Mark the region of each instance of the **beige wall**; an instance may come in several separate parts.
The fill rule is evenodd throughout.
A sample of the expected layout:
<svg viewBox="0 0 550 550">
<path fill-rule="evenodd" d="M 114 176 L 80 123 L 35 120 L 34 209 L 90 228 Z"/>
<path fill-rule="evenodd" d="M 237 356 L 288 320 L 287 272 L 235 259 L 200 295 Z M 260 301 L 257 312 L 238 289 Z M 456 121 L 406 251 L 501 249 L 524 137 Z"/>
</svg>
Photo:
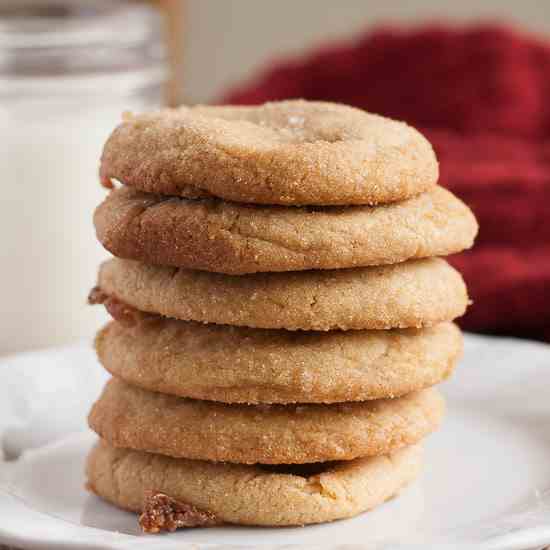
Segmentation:
<svg viewBox="0 0 550 550">
<path fill-rule="evenodd" d="M 186 30 L 187 40 L 185 55 L 185 96 L 187 101 L 192 102 L 212 100 L 229 85 L 244 78 L 274 57 L 302 50 L 329 39 L 349 36 L 368 26 L 381 21 L 393 21 L 414 22 L 444 18 L 449 18 L 454 21 L 473 20 L 477 18 L 498 18 L 514 22 L 534 30 L 550 33 L 550 0 L 455 0 L 451 1 L 431 0 L 398 1 L 386 0 L 280 0 L 276 1 L 258 0 L 187 0 Z"/>
</svg>

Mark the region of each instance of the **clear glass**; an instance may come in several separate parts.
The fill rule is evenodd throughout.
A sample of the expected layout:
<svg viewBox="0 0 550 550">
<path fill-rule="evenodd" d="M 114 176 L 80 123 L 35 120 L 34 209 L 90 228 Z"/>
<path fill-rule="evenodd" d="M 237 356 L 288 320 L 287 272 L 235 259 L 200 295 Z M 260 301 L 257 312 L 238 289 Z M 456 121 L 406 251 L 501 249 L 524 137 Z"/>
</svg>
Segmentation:
<svg viewBox="0 0 550 550">
<path fill-rule="evenodd" d="M 106 194 L 99 184 L 98 167 L 102 145 L 124 111 L 138 112 L 158 107 L 161 103 L 166 70 L 158 16 L 152 9 L 121 2 L 82 2 L 67 0 L 54 2 L 18 2 L 17 8 L 0 9 L 0 164 L 2 178 L 0 229 L 0 256 L 1 308 L 0 353 L 64 344 L 83 337 L 90 338 L 105 316 L 101 308 L 86 307 L 87 293 L 95 282 L 98 265 L 107 255 L 96 241 L 92 221 L 93 210 Z"/>
</svg>

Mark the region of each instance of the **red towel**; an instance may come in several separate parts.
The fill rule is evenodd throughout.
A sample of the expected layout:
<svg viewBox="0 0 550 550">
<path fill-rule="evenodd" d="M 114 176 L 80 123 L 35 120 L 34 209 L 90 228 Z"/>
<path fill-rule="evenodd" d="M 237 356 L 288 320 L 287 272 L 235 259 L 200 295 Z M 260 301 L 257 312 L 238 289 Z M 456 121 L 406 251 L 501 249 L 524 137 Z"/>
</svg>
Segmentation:
<svg viewBox="0 0 550 550">
<path fill-rule="evenodd" d="M 420 129 L 432 142 L 440 160 L 441 182 L 469 204 L 480 222 L 481 230 L 475 249 L 451 258 L 451 262 L 461 269 L 468 284 L 474 303 L 462 321 L 462 327 L 475 331 L 531 337 L 550 340 L 550 42 L 524 35 L 501 26 L 485 25 L 464 29 L 436 26 L 409 31 L 389 27 L 367 34 L 349 43 L 330 46 L 300 59 L 279 62 L 253 82 L 228 93 L 222 101 L 229 103 L 260 103 L 271 100 L 299 97 L 342 102 L 405 121 Z"/>
</svg>

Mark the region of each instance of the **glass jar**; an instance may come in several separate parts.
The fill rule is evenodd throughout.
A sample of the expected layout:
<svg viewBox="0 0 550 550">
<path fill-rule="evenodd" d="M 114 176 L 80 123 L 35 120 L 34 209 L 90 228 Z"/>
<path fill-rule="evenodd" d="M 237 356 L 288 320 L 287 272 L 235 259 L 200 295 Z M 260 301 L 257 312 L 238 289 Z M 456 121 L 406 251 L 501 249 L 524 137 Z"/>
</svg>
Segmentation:
<svg viewBox="0 0 550 550">
<path fill-rule="evenodd" d="M 98 265 L 107 255 L 96 241 L 92 221 L 93 210 L 105 196 L 105 190 L 99 185 L 98 168 L 102 145 L 125 111 L 141 111 L 160 107 L 166 73 L 165 58 L 161 43 L 160 21 L 153 8 L 117 1 L 85 1 L 27 2 L 19 0 L 15 7 L 0 7 L 0 163 L 2 182 L 0 197 L 0 257 L 1 305 L 0 353 L 63 344 L 84 337 L 90 338 L 106 316 L 101 308 L 86 307 L 87 293 L 95 283 Z"/>
</svg>

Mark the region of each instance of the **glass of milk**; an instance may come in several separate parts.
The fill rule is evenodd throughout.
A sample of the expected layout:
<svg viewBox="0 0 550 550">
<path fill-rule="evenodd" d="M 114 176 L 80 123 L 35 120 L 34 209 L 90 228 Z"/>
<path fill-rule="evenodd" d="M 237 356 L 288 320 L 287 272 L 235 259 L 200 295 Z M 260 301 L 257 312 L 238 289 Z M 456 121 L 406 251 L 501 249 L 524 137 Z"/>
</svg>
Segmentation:
<svg viewBox="0 0 550 550">
<path fill-rule="evenodd" d="M 60 0 L 53 2 L 18 0 L 14 2 L 0 2 L 0 207 L 0 354 L 40 347 L 62 345 L 81 338 L 90 338 L 106 317 L 102 309 L 85 305 L 88 292 L 95 283 L 98 265 L 108 255 L 96 241 L 92 221 L 93 210 L 106 195 L 99 183 L 98 168 L 102 145 L 125 111 L 137 112 L 158 107 L 162 102 L 165 63 L 158 17 L 152 9 L 119 1 L 94 1 Z"/>
</svg>

